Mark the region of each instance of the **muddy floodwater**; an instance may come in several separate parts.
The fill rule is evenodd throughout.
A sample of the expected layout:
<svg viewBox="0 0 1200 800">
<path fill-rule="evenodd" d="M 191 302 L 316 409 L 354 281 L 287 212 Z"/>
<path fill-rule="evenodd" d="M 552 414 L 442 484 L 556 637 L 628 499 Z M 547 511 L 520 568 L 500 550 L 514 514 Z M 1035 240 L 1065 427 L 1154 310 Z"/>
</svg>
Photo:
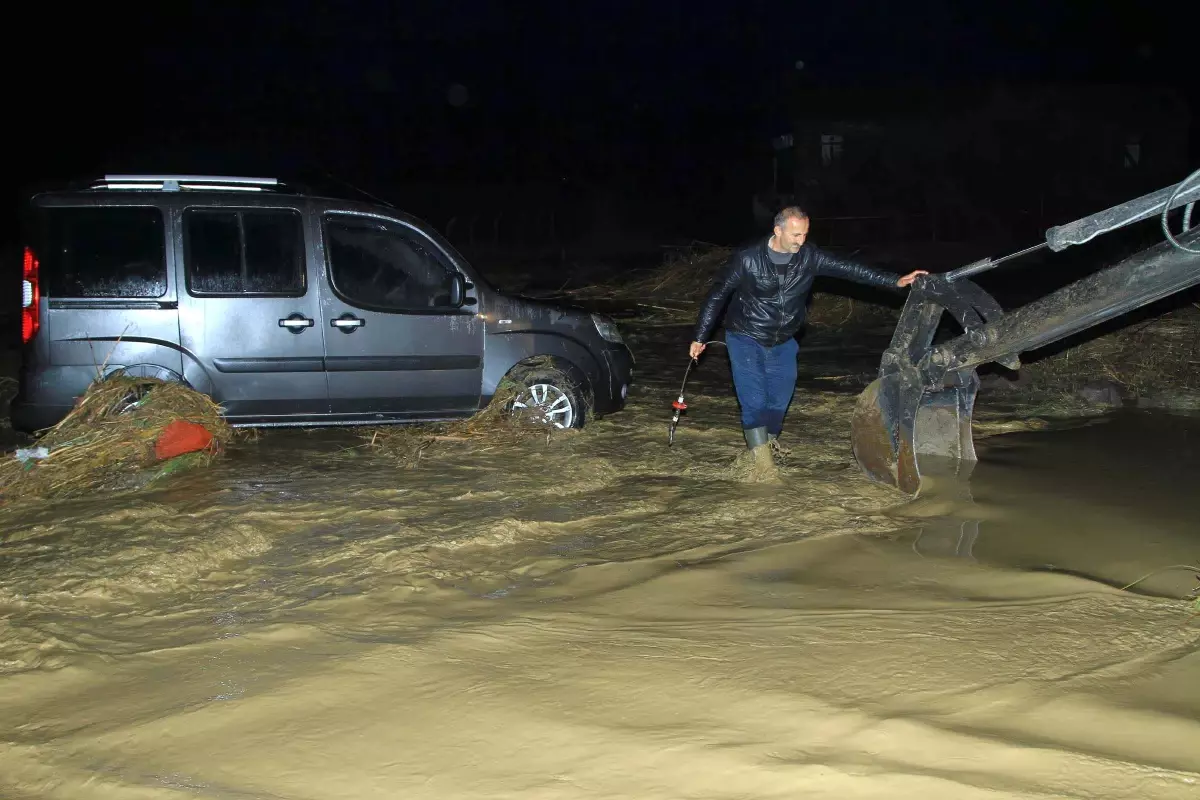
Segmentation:
<svg viewBox="0 0 1200 800">
<path fill-rule="evenodd" d="M 500 447 L 483 442 L 440 442 L 412 469 L 348 432 L 272 432 L 237 446 L 208 470 L 177 475 L 154 489 L 50 503 L 15 502 L 0 510 L 0 792 L 3 798 L 920 798 L 1200 798 L 1200 624 L 1188 618 L 1196 574 L 1176 568 L 1121 589 L 1149 572 L 1200 561 L 1200 418 L 1129 413 L 980 439 L 981 462 L 969 476 L 939 476 L 928 493 L 912 503 L 862 477 L 849 452 L 853 378 L 820 360 L 836 346 L 817 337 L 802 349 L 802 385 L 783 441 L 792 448 L 778 484 L 744 484 L 728 470 L 742 445 L 720 357 L 699 370 L 674 448 L 666 447 L 666 424 L 681 372 L 669 358 L 641 358 L 630 408 L 573 434 Z"/>
</svg>

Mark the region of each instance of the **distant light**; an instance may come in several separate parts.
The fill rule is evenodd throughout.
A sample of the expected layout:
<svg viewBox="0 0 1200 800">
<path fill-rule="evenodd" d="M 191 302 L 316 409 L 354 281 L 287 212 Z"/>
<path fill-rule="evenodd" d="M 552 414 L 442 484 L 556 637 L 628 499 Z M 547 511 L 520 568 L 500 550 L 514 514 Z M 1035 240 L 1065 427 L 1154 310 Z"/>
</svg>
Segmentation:
<svg viewBox="0 0 1200 800">
<path fill-rule="evenodd" d="M 805 62 L 802 60 L 797 60 L 794 65 L 795 69 L 798 71 L 802 71 L 805 67 Z"/>
<path fill-rule="evenodd" d="M 447 101 L 452 107 L 460 108 L 466 105 L 470 99 L 468 89 L 462 84 L 455 83 L 448 88 L 447 93 Z"/>
</svg>

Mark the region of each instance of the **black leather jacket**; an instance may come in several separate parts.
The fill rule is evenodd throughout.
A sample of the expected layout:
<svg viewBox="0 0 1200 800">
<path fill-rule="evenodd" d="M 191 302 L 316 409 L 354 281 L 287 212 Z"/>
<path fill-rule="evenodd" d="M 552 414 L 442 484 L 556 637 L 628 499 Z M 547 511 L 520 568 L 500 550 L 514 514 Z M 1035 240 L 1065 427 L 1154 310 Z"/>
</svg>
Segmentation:
<svg viewBox="0 0 1200 800">
<path fill-rule="evenodd" d="M 787 265 L 781 277 L 779 268 L 770 261 L 765 240 L 735 252 L 716 278 L 713 286 L 701 308 L 695 331 L 694 341 L 707 342 L 727 301 L 733 298 L 725 317 L 725 331 L 745 335 L 768 347 L 778 345 L 793 337 L 804 324 L 807 301 L 814 278 L 818 276 L 838 277 L 882 288 L 898 289 L 899 276 L 838 258 L 806 242 Z"/>
</svg>

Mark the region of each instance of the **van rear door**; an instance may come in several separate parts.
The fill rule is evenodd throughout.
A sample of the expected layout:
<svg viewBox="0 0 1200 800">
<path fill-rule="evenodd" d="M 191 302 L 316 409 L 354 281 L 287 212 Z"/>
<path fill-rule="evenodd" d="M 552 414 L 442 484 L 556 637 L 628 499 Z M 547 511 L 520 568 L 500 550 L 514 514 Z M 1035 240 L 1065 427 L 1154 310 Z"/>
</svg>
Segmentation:
<svg viewBox="0 0 1200 800">
<path fill-rule="evenodd" d="M 190 357 L 187 376 L 191 384 L 213 396 L 235 421 L 270 425 L 321 421 L 330 409 L 324 364 L 325 346 L 320 320 L 319 295 L 310 276 L 310 242 L 306 235 L 303 208 L 284 205 L 233 205 L 226 201 L 218 205 L 195 205 L 184 208 L 181 215 L 180 259 L 184 264 L 180 314 L 181 340 Z"/>
</svg>

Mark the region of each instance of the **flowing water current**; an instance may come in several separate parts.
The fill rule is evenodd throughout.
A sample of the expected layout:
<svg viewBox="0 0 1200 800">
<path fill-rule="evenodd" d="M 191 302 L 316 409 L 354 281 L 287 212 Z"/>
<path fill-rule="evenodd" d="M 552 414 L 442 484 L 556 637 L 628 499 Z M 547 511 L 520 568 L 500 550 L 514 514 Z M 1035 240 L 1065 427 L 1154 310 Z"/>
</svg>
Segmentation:
<svg viewBox="0 0 1200 800">
<path fill-rule="evenodd" d="M 946 476 L 912 504 L 861 477 L 848 451 L 853 393 L 827 387 L 811 369 L 784 437 L 792 452 L 778 484 L 745 484 L 728 472 L 741 444 L 725 377 L 714 369 L 698 380 L 674 448 L 665 447 L 671 381 L 639 387 L 629 409 L 572 434 L 510 446 L 448 441 L 410 468 L 348 432 L 273 432 L 238 446 L 207 470 L 177 475 L 155 489 L 50 503 L 16 502 L 0 510 L 0 798 L 956 798 L 1200 798 L 1200 624 L 1188 619 L 1196 572 L 1156 569 L 1200 564 L 1200 418 L 1130 413 L 979 441 L 981 461 L 969 476 Z"/>
</svg>

